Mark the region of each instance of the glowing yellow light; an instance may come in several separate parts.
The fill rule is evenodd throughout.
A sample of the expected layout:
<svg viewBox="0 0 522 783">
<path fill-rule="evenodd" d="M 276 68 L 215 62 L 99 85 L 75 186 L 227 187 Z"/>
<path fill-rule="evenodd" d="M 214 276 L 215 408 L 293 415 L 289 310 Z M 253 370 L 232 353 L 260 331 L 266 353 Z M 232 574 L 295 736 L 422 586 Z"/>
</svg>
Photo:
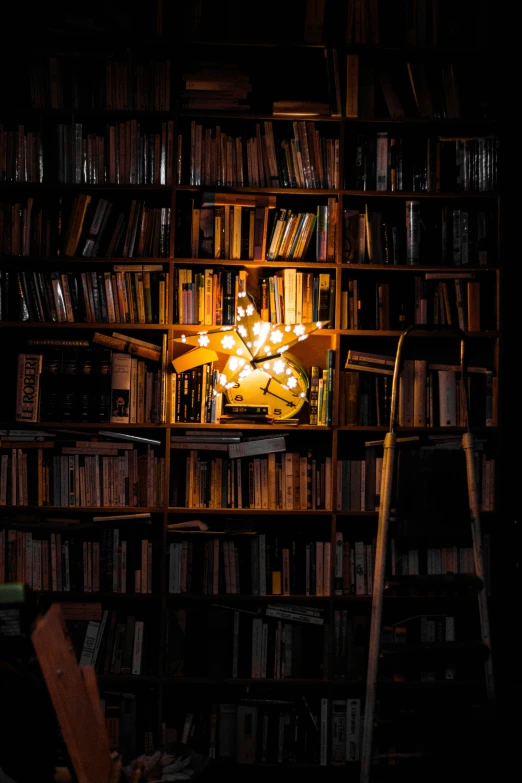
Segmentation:
<svg viewBox="0 0 522 783">
<path fill-rule="evenodd" d="M 282 332 L 276 329 L 272 333 L 270 337 L 270 341 L 276 344 L 282 341 L 283 340 L 283 336 Z"/>
<path fill-rule="evenodd" d="M 225 386 L 226 389 L 231 388 L 235 385 L 234 384 L 232 381 L 231 383 L 227 383 Z"/>
<path fill-rule="evenodd" d="M 248 348 L 251 348 L 252 346 L 252 342 L 247 342 L 246 344 Z"/>
<path fill-rule="evenodd" d="M 186 336 L 184 335 L 182 335 L 181 340 L 184 344 L 186 341 Z"/>
<path fill-rule="evenodd" d="M 308 335 L 305 334 L 298 337 L 298 341 L 302 341 L 308 339 Z"/>
<path fill-rule="evenodd" d="M 243 349 L 241 348 L 237 348 L 236 353 L 239 357 L 240 356 L 243 354 Z"/>
<path fill-rule="evenodd" d="M 286 372 L 287 375 L 291 375 L 292 373 L 292 371 L 289 367 L 288 369 L 287 367 Z"/>
<path fill-rule="evenodd" d="M 264 369 L 268 370 L 270 368 L 270 364 L 269 362 L 265 362 L 264 367 Z"/>
<path fill-rule="evenodd" d="M 264 348 L 264 350 L 267 354 L 270 353 L 271 350 L 270 347 L 265 345 Z"/>
<path fill-rule="evenodd" d="M 292 377 L 288 379 L 287 383 L 289 388 L 295 388 L 297 385 L 297 379 L 294 377 Z"/>
<path fill-rule="evenodd" d="M 291 326 L 290 325 L 286 325 L 285 327 L 285 331 L 288 332 L 291 330 Z"/>
<path fill-rule="evenodd" d="M 233 357 L 231 357 L 229 361 L 229 368 L 233 371 L 234 371 L 238 368 L 239 364 L 237 358 Z"/>
<path fill-rule="evenodd" d="M 305 327 L 301 324 L 297 324 L 296 326 L 295 324 L 294 330 L 293 330 L 296 335 L 300 335 L 304 333 L 305 331 Z"/>
<path fill-rule="evenodd" d="M 203 346 L 207 346 L 210 342 L 210 340 L 208 336 L 206 335 L 201 335 L 198 340 L 199 345 Z"/>
<path fill-rule="evenodd" d="M 221 375 L 220 373 L 219 381 L 220 385 L 224 386 L 227 383 L 228 379 L 226 375 L 222 373 Z"/>
<path fill-rule="evenodd" d="M 227 336 L 227 337 L 222 338 L 221 343 L 224 349 L 228 349 L 233 348 L 235 344 L 235 339 L 231 336 Z"/>
<path fill-rule="evenodd" d="M 278 374 L 280 374 L 284 372 L 286 365 L 281 359 L 277 360 L 273 363 L 273 370 Z"/>
<path fill-rule="evenodd" d="M 239 306 L 237 311 L 240 318 L 244 317 L 245 313 L 245 309 L 243 307 Z"/>
<path fill-rule="evenodd" d="M 237 329 L 238 334 L 242 337 L 246 337 L 247 336 L 247 332 L 246 328 L 242 326 L 238 326 Z"/>
<path fill-rule="evenodd" d="M 254 324 L 252 328 L 252 331 L 254 335 L 258 336 L 261 332 L 263 325 L 264 324 L 260 321 Z"/>
<path fill-rule="evenodd" d="M 322 322 L 316 322 L 316 327 L 317 329 L 321 329 L 322 327 Z"/>
<path fill-rule="evenodd" d="M 254 308 L 252 304 L 251 304 L 247 306 L 246 310 L 246 314 L 249 316 L 253 315 L 254 311 L 255 312 Z"/>
<path fill-rule="evenodd" d="M 305 392 L 301 392 L 300 395 L 303 398 L 307 397 L 306 396 Z"/>
</svg>

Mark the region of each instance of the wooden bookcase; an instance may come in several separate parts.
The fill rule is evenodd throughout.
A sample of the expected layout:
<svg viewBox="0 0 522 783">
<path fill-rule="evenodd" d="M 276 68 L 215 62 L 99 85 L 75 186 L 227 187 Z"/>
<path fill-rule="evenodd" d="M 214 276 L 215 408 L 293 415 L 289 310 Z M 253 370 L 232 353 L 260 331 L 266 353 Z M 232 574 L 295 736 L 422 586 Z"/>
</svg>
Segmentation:
<svg viewBox="0 0 522 783">
<path fill-rule="evenodd" d="M 131 545 L 145 539 L 153 545 L 149 592 L 113 592 L 106 578 L 99 592 L 86 592 L 78 580 L 69 591 L 40 593 L 41 603 L 101 604 L 115 624 L 128 617 L 145 621 L 146 661 L 140 674 L 98 674 L 109 715 L 121 716 L 108 694 L 136 694 L 135 754 L 174 736 L 181 739 L 187 714 L 194 715 L 195 748 L 207 754 L 212 710 L 218 726 L 230 719 L 230 705 L 258 698 L 274 700 L 269 708 L 257 703 L 258 726 L 266 719 L 276 752 L 263 762 L 261 745 L 249 770 L 260 776 L 313 766 L 317 774 L 357 775 L 357 762 L 332 764 L 333 708 L 350 698 L 363 700 L 371 595 L 335 590 L 335 541 L 364 542 L 365 567 L 370 566 L 378 512 L 353 489 L 338 500 L 347 475 L 336 464 L 352 460 L 354 472 L 386 432 L 387 376 L 359 372 L 359 413 L 346 404 L 348 350 L 394 356 L 401 330 L 412 323 L 423 324 L 407 356 L 438 364 L 458 364 L 457 342 L 432 335 L 433 318 L 450 317 L 458 325 L 453 277 L 479 284 L 480 323 L 471 330 L 463 309 L 469 365 L 488 369 L 489 410 L 486 414 L 485 372 L 473 374 L 473 425 L 483 450 L 477 458 L 481 481 L 485 458 L 491 472 L 489 501 L 483 488 L 483 526 L 491 554 L 488 564 L 494 639 L 496 594 L 510 578 L 499 573 L 496 523 L 503 508 L 501 494 L 503 411 L 502 276 L 498 147 L 488 140 L 499 135 L 493 73 L 473 78 L 494 40 L 488 38 L 488 3 L 471 19 L 442 1 L 410 3 L 417 16 L 385 12 L 389 4 L 353 1 L 344 10 L 327 1 L 322 32 L 305 26 L 305 6 L 311 15 L 315 3 L 290 3 L 277 28 L 265 20 L 255 29 L 235 4 L 190 3 L 182 18 L 164 1 L 144 21 L 127 17 L 123 27 L 106 18 L 100 35 L 72 34 L 65 23 L 32 49 L 29 35 L 4 73 L 14 73 L 3 107 L 2 230 L 2 330 L 6 373 L 3 428 L 59 430 L 61 439 L 85 441 L 101 430 L 155 439 L 162 493 L 136 507 L 45 505 L 33 490 L 27 503 L 3 507 L 2 529 L 31 533 L 34 539 L 57 532 L 78 542 L 69 557 L 83 557 L 83 541 L 109 541 L 102 523 L 85 524 L 97 516 L 150 511 L 151 521 L 107 522 Z M 190 269 L 194 279 L 208 268 L 247 273 L 247 287 L 259 300 L 261 280 L 286 269 L 331 275 L 334 320 L 290 350 L 306 368 L 325 367 L 327 349 L 334 351 L 332 426 L 310 424 L 306 406 L 299 413 L 299 425 L 226 424 L 227 431 L 252 435 L 286 433 L 287 451 L 330 459 L 330 506 L 311 509 L 213 507 L 189 508 L 172 498 L 185 496 L 187 452 L 171 448 L 171 437 L 189 430 L 222 431 L 221 423 L 176 421 L 172 361 L 184 351 L 178 339 L 202 331 L 202 324 L 176 322 L 179 271 Z M 399 549 L 432 547 L 470 547 L 466 519 L 455 534 L 447 524 L 418 530 L 411 526 L 394 532 L 397 561 L 387 583 L 385 614 L 389 626 L 413 615 L 455 616 L 457 642 L 442 644 L 431 670 L 419 666 L 426 645 L 391 646 L 384 656 L 375 749 L 385 757 L 375 765 L 375 776 L 419 771 L 417 750 L 434 751 L 443 740 L 430 724 L 414 738 L 409 716 L 433 698 L 433 712 L 441 721 L 449 706 L 461 717 L 472 749 L 476 734 L 473 719 L 484 699 L 477 639 L 473 579 L 470 574 L 400 574 Z M 15 420 L 17 354 L 40 352 L 28 339 L 92 340 L 93 334 L 117 331 L 166 347 L 163 421 L 121 424 L 93 419 L 93 402 L 85 418 L 22 424 Z M 202 558 L 203 540 L 235 540 L 244 574 L 254 531 L 285 549 L 317 541 L 331 545 L 329 585 L 326 595 L 258 595 L 242 588 L 240 593 L 169 592 L 170 544 L 194 540 L 193 556 Z M 204 192 L 276 197 L 265 237 L 268 248 L 273 216 L 282 209 L 314 213 L 334 199 L 335 252 L 329 261 L 316 261 L 314 235 L 302 261 L 269 260 L 240 257 L 193 257 L 190 228 Z M 71 273 L 116 271 L 118 264 L 139 272 L 150 263 L 169 276 L 163 323 L 45 322 L 18 318 L 17 273 Z M 133 199 L 160 211 L 170 230 L 161 234 L 162 256 L 68 257 L 62 241 L 74 198 L 80 193 L 111 201 L 113 212 L 129 213 Z M 247 634 L 242 625 L 239 670 L 233 677 L 231 654 L 234 616 L 242 624 L 271 604 L 320 608 L 323 639 L 293 652 L 303 676 L 258 678 L 248 672 Z M 313 123 L 320 136 L 332 142 L 325 155 L 338 155 L 335 187 L 286 187 L 280 159 L 277 185 L 254 183 L 247 168 L 247 139 L 264 137 L 270 122 L 276 142 L 293 138 L 294 122 Z M 128 157 L 129 182 L 95 181 L 103 167 L 89 173 L 87 145 L 78 159 L 78 184 L 72 167 L 67 175 L 57 141 L 64 127 L 80 123 L 86 144 L 105 144 L 107 173 L 124 164 L 109 157 L 110 125 L 120 145 L 136 131 L 152 139 L 145 156 L 167 144 L 165 183 L 160 167 L 138 184 L 136 168 L 144 156 Z M 185 77 L 205 62 L 233 63 L 250 78 L 249 110 L 185 108 Z M 216 130 L 243 139 L 244 185 L 197 180 L 191 167 L 191 129 L 202 125 L 202 139 L 215 139 Z M 289 735 L 290 727 L 274 715 L 298 708 L 300 740 L 317 741 L 302 696 L 320 723 L 322 699 L 327 701 L 327 744 L 322 765 L 319 747 L 279 754 L 272 732 Z M 424 446 L 434 437 L 462 434 L 462 422 L 438 427 L 437 369 L 428 372 L 432 385 L 434 425 L 403 423 L 399 436 L 417 436 Z M 25 220 L 31 201 L 49 225 L 48 253 L 35 253 L 38 233 L 15 239 L 13 226 Z M 272 101 L 323 101 L 332 110 L 320 116 L 273 115 Z M 410 201 L 420 209 L 420 255 L 417 263 L 406 264 L 406 218 Z M 388 227 L 389 245 L 365 247 L 357 264 L 351 227 L 366 223 L 383 243 L 382 222 Z M 353 623 L 352 676 L 335 645 L 340 622 Z M 198 518 L 210 526 L 207 535 L 168 531 L 168 524 Z M 184 674 L 176 658 L 176 617 L 186 623 Z M 417 81 L 419 110 L 408 79 L 407 63 L 430 82 L 425 94 Z M 30 182 L 21 174 L 16 141 L 24 135 Z M 397 174 L 395 150 L 402 150 L 404 186 L 391 190 Z M 221 761 L 231 776 L 244 774 L 233 753 Z M 406 732 L 385 735 L 398 724 L 388 708 L 397 707 Z M 468 162 L 465 176 L 457 171 L 456 148 Z M 43 179 L 38 177 L 38 138 L 43 150 Z M 377 148 L 384 143 L 384 169 L 377 170 Z M 444 667 L 457 669 L 454 682 L 440 675 Z M 21 253 L 8 255 L 13 241 L 20 242 Z M 404 660 L 411 653 L 411 668 L 390 663 Z M 458 98 L 446 80 L 457 78 Z M 71 392 L 78 405 L 82 381 Z M 203 565 L 192 563 L 194 583 Z M 358 89 L 354 93 L 353 68 L 358 68 Z M 151 463 L 145 463 L 140 478 L 144 482 Z M 4 576 L 9 566 L 6 534 Z M 4 442 L 2 456 L 17 445 Z M 113 101 L 103 96 L 110 81 Z M 78 247 L 85 241 L 90 211 Z M 367 172 L 362 190 L 361 161 Z M 350 316 L 348 301 L 359 302 Z"/>
</svg>

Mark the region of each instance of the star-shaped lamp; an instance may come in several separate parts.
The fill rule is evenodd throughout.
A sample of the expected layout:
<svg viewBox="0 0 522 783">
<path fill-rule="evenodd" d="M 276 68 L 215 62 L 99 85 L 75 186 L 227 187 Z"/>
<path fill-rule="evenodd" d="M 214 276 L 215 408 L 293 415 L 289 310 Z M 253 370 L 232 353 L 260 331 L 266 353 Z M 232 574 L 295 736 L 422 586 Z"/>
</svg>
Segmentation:
<svg viewBox="0 0 522 783">
<path fill-rule="evenodd" d="M 309 334 L 323 327 L 322 321 L 303 324 L 273 324 L 262 320 L 250 295 L 242 291 L 238 295 L 238 303 L 236 324 L 209 331 L 202 331 L 193 336 L 183 336 L 174 341 L 193 346 L 197 349 L 208 349 L 227 354 L 229 357 L 221 373 L 215 391 L 219 393 L 233 387 L 235 380 L 240 381 L 255 370 L 262 370 L 285 388 L 290 389 L 297 387 L 297 377 L 293 368 L 284 360 L 284 353 L 293 345 L 308 338 Z M 202 363 L 198 350 L 194 350 L 194 367 Z"/>
</svg>

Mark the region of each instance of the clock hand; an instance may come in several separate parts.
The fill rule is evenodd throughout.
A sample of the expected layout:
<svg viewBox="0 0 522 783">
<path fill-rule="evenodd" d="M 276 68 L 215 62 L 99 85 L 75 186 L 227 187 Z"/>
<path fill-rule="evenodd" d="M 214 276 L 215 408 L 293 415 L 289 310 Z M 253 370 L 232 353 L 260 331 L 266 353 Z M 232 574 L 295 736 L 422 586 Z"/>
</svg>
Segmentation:
<svg viewBox="0 0 522 783">
<path fill-rule="evenodd" d="M 291 402 L 289 402 L 284 398 L 268 390 L 268 385 L 267 383 L 267 387 L 263 388 L 264 387 L 259 387 L 261 391 L 265 394 L 269 394 L 285 402 L 287 405 L 295 407 L 295 403 Z M 293 395 L 296 396 L 298 395 Z"/>
</svg>

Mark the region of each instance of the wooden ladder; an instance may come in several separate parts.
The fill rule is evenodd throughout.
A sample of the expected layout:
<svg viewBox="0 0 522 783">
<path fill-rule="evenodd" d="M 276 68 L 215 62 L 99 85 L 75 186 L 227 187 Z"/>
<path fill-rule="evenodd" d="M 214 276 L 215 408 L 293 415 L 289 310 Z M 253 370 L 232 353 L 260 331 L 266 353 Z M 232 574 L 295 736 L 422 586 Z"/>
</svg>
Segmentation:
<svg viewBox="0 0 522 783">
<path fill-rule="evenodd" d="M 402 333 L 398 343 L 394 368 L 390 412 L 390 428 L 385 437 L 383 460 L 372 595 L 372 604 L 366 689 L 361 751 L 360 783 L 369 783 L 372 761 L 372 752 L 378 664 L 380 653 L 383 600 L 389 523 L 397 439 L 395 429 L 398 404 L 398 389 L 404 341 L 412 331 L 417 330 L 460 336 L 460 377 L 465 380 L 465 336 L 463 330 L 445 327 L 411 326 Z M 495 694 L 487 597 L 485 583 L 478 493 L 474 457 L 474 442 L 469 423 L 469 393 L 467 384 L 463 382 L 467 430 L 463 435 L 461 444 L 465 454 L 473 555 L 475 572 L 479 581 L 478 602 L 482 642 L 488 650 L 485 659 L 485 674 L 488 703 L 490 708 L 494 708 Z"/>
</svg>

